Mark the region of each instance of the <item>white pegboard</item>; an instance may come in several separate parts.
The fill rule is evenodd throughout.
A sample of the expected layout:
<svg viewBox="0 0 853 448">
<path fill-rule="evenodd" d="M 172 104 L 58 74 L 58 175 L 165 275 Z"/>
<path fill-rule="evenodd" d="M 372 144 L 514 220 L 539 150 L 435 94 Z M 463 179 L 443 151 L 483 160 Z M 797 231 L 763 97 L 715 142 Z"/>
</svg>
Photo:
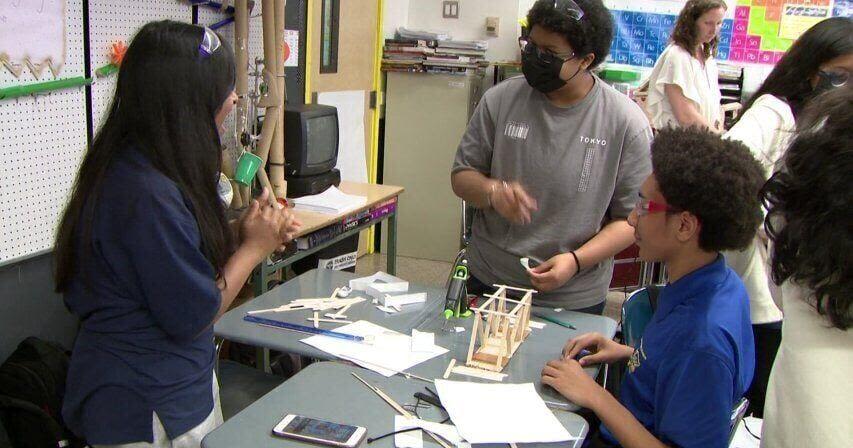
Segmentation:
<svg viewBox="0 0 853 448">
<path fill-rule="evenodd" d="M 0 265 L 50 250 L 53 245 L 57 223 L 63 211 L 87 143 L 87 123 L 85 89 L 78 88 L 55 91 L 46 95 L 24 97 L 0 102 Z M 148 21 L 169 19 L 191 23 L 193 10 L 188 3 L 176 0 L 139 0 L 118 2 L 114 0 L 89 0 L 89 29 L 91 70 L 109 63 L 109 45 L 118 40 L 129 42 L 137 30 Z M 66 62 L 58 78 L 84 76 L 83 0 L 66 0 Z M 98 80 L 92 87 L 92 118 L 96 132 L 113 96 L 116 77 Z M 3 68 L 0 72 L 0 87 L 39 81 L 26 69 L 17 80 Z M 46 71 L 41 80 L 46 80 L 50 74 Z"/>
<path fill-rule="evenodd" d="M 138 29 L 150 21 L 169 19 L 188 23 L 192 23 L 192 9 L 189 3 L 176 0 L 140 0 L 116 2 L 115 0 L 89 0 L 89 11 L 90 56 L 92 70 L 110 63 L 109 54 L 110 45 L 118 40 L 129 44 Z M 112 76 L 93 85 L 92 90 L 92 114 L 96 134 L 110 105 L 115 89 L 116 77 Z"/>
<path fill-rule="evenodd" d="M 254 66 L 255 57 L 263 58 L 263 39 L 262 32 L 261 1 L 256 1 L 253 8 L 249 14 L 249 54 L 248 58 L 250 66 Z M 223 142 L 227 148 L 227 153 L 233 163 L 235 162 L 239 154 L 234 132 L 234 125 L 235 113 L 232 113 L 225 122 L 227 132 L 223 136 Z M 228 17 L 217 9 L 200 6 L 198 16 L 198 24 L 208 26 L 214 24 Z M 232 50 L 235 45 L 234 37 L 235 29 L 233 22 L 220 28 L 216 31 L 231 44 Z M 253 89 L 254 81 L 250 76 L 249 81 L 249 89 Z"/>
<path fill-rule="evenodd" d="M 81 87 L 56 91 L 35 97 L 29 96 L 0 102 L 0 264 L 49 250 L 52 246 L 57 222 L 63 210 L 80 161 L 86 149 L 86 114 L 85 89 Z M 84 76 L 83 19 L 82 0 L 66 0 L 66 60 L 58 78 Z M 4 69 L 0 67 L 0 87 L 48 80 L 53 78 L 49 70 L 43 72 L 41 80 L 37 79 L 26 68 L 18 79 Z"/>
</svg>

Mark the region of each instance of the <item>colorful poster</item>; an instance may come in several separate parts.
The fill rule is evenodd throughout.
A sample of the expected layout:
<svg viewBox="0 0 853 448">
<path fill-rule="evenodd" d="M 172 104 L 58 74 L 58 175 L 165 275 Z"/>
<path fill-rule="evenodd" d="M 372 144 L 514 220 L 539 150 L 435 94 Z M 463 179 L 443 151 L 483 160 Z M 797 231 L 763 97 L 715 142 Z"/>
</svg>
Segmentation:
<svg viewBox="0 0 853 448">
<path fill-rule="evenodd" d="M 853 0 L 726 0 L 729 5 L 722 27 L 716 60 L 736 63 L 755 64 L 775 64 L 798 36 L 812 25 L 829 16 L 851 16 L 850 4 Z M 669 37 L 678 15 L 685 2 L 669 0 L 651 0 L 639 4 L 630 0 L 604 0 L 611 11 L 616 29 L 608 62 L 650 68 L 669 43 Z"/>
<path fill-rule="evenodd" d="M 785 4 L 783 10 L 780 22 L 779 37 L 794 40 L 807 30 L 817 23 L 829 17 L 831 12 L 830 6 L 799 5 Z"/>
</svg>

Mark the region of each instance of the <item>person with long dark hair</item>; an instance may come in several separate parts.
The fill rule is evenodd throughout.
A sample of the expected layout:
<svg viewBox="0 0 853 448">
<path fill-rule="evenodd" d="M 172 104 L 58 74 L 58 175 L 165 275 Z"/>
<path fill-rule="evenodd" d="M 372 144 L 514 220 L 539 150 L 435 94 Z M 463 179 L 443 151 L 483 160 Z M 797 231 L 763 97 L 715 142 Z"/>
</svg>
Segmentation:
<svg viewBox="0 0 853 448">
<path fill-rule="evenodd" d="M 792 134 L 800 112 L 818 93 L 847 84 L 853 67 L 853 20 L 846 17 L 837 17 L 822 21 L 808 30 L 797 40 L 774 68 L 762 85 L 746 104 L 746 108 L 740 118 L 723 137 L 742 141 L 762 164 L 766 177 L 770 177 Z M 724 253 L 731 268 L 740 275 L 750 296 L 750 306 L 756 345 L 756 377 L 747 396 L 750 401 L 750 412 L 758 417 L 763 415 L 766 390 L 771 368 L 781 339 L 782 314 L 772 300 L 767 270 L 766 238 L 760 231 L 749 246 L 741 251 L 731 251 Z"/>
<path fill-rule="evenodd" d="M 649 77 L 646 107 L 652 119 L 652 128 L 661 129 L 667 126 L 700 126 L 715 130 L 721 129 L 722 119 L 720 108 L 721 95 L 718 84 L 718 72 L 715 59 L 721 26 L 727 6 L 724 0 L 688 0 L 678 16 L 670 38 L 671 42 L 659 57 Z"/>
<path fill-rule="evenodd" d="M 212 331 L 214 321 L 227 310 L 256 264 L 291 237 L 298 226 L 289 213 L 267 204 L 268 191 L 252 204 L 239 222 L 239 238 L 234 238 L 216 189 L 222 160 L 220 129 L 236 101 L 234 57 L 228 44 L 210 29 L 170 20 L 143 25 L 131 42 L 118 75 L 115 95 L 102 125 L 82 161 L 71 196 L 59 226 L 55 246 L 55 289 L 64 295 L 66 306 L 82 320 L 71 358 L 62 413 L 67 426 L 94 446 L 110 445 L 198 447 L 203 436 L 222 421 L 213 369 L 215 354 Z"/>
<path fill-rule="evenodd" d="M 853 396 L 849 373 L 853 370 L 853 246 L 853 190 L 849 187 L 853 174 L 853 88 L 834 90 L 812 100 L 798 123 L 798 132 L 785 153 L 778 171 L 764 185 L 761 194 L 768 210 L 764 225 L 771 242 L 771 272 L 774 283 L 781 286 L 774 297 L 785 312 L 780 347 L 770 376 L 761 442 L 761 447 L 809 447 L 838 448 L 850 446 L 853 423 L 849 411 Z"/>
</svg>

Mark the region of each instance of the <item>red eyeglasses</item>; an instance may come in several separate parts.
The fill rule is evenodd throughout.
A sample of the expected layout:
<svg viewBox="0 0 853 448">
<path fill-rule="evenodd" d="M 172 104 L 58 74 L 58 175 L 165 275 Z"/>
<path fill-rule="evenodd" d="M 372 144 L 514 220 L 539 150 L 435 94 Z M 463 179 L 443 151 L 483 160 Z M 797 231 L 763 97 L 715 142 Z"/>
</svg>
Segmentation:
<svg viewBox="0 0 853 448">
<path fill-rule="evenodd" d="M 635 208 L 639 216 L 643 216 L 652 213 L 658 213 L 662 212 L 669 213 L 677 213 L 683 210 L 661 203 L 639 197 L 635 205 Z"/>
</svg>

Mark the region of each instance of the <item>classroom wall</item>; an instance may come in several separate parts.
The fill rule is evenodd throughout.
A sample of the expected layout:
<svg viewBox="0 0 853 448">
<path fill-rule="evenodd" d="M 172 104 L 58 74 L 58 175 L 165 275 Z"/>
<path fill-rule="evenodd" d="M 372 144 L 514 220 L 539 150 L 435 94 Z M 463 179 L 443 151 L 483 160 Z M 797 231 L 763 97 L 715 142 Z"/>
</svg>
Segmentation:
<svg viewBox="0 0 853 448">
<path fill-rule="evenodd" d="M 394 37 L 397 27 L 402 26 L 406 26 L 408 19 L 410 0 L 387 0 L 384 2 L 383 21 L 383 38 L 389 39 Z"/>
<path fill-rule="evenodd" d="M 6 359 L 21 341 L 28 336 L 34 336 L 57 342 L 70 349 L 77 331 L 77 319 L 65 308 L 61 296 L 53 292 L 52 271 L 53 258 L 51 254 L 47 254 L 30 258 L 12 265 L 0 267 L 0 330 L 0 362 Z"/>
<path fill-rule="evenodd" d="M 517 40 L 520 30 L 518 23 L 518 6 L 519 0 L 459 0 L 459 19 L 443 19 L 442 14 L 442 0 L 409 0 L 409 6 L 407 27 L 417 29 L 441 30 L 449 32 L 454 39 L 465 40 L 485 40 L 490 44 L 486 56 L 489 61 L 497 61 L 516 60 L 518 56 L 518 47 Z M 500 17 L 500 32 L 498 37 L 487 36 L 485 29 L 485 19 L 490 16 Z"/>
</svg>

